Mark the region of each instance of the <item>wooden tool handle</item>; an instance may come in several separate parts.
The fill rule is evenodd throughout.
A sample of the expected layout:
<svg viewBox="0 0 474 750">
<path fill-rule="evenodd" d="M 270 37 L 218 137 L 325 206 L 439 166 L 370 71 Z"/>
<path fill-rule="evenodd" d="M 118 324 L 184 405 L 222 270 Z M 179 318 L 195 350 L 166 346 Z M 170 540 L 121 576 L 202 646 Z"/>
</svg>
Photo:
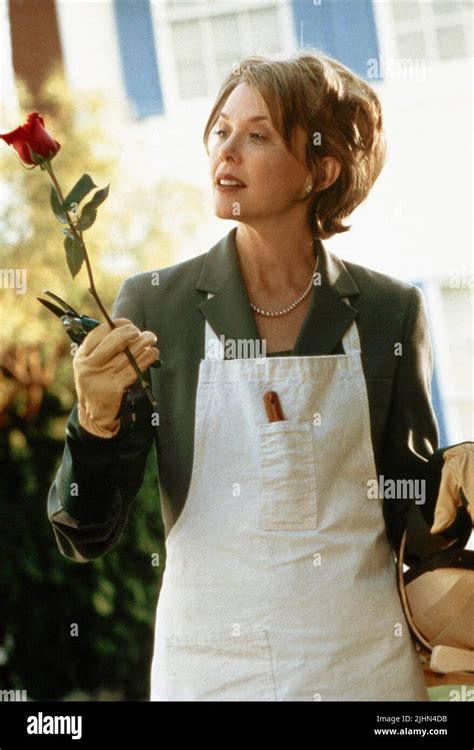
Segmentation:
<svg viewBox="0 0 474 750">
<path fill-rule="evenodd" d="M 270 422 L 282 421 L 284 418 L 279 399 L 277 393 L 273 391 L 269 391 L 264 393 L 264 401 L 269 421 Z"/>
</svg>

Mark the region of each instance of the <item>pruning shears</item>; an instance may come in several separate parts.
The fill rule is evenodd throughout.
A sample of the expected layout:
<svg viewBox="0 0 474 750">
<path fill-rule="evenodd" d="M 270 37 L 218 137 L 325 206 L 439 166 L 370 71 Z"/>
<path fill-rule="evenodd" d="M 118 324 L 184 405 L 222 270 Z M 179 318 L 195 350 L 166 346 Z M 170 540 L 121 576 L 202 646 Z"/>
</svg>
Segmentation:
<svg viewBox="0 0 474 750">
<path fill-rule="evenodd" d="M 80 345 L 88 333 L 100 324 L 99 321 L 84 315 L 80 315 L 74 308 L 59 297 L 48 290 L 44 290 L 44 294 L 48 295 L 59 303 L 60 307 L 48 300 L 37 298 L 42 304 L 60 319 L 67 333 L 73 342 Z"/>
<path fill-rule="evenodd" d="M 49 300 L 45 300 L 37 297 L 37 300 L 41 303 L 55 315 L 60 319 L 68 335 L 74 343 L 80 345 L 90 331 L 100 325 L 99 321 L 86 315 L 79 314 L 74 308 L 52 292 L 44 289 L 44 293 L 56 301 L 58 306 Z M 151 366 L 157 368 L 161 366 L 161 360 L 157 359 Z"/>
</svg>

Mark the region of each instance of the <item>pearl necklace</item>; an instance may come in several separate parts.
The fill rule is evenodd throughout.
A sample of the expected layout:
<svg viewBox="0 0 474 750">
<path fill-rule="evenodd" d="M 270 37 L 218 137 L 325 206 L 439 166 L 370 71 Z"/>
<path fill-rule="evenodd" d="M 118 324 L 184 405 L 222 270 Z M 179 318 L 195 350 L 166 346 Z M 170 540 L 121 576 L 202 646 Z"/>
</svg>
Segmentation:
<svg viewBox="0 0 474 750">
<path fill-rule="evenodd" d="M 308 286 L 301 296 L 296 299 L 291 305 L 284 309 L 280 311 L 266 311 L 258 307 L 251 302 L 250 303 L 251 308 L 260 315 L 272 317 L 277 316 L 281 316 L 286 314 L 290 312 L 306 298 L 310 292 L 317 274 L 317 270 L 319 261 L 319 254 L 318 252 L 315 268 Z"/>
</svg>

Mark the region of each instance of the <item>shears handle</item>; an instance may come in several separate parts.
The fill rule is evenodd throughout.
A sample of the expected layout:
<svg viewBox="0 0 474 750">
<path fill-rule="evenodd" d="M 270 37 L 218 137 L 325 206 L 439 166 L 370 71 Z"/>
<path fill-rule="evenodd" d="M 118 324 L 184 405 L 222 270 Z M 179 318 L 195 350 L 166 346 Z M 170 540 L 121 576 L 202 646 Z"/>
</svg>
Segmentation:
<svg viewBox="0 0 474 750">
<path fill-rule="evenodd" d="M 94 319 L 84 315 L 79 316 L 77 317 L 66 314 L 61 317 L 61 321 L 67 333 L 74 343 L 81 345 L 83 341 L 89 332 L 98 326 L 100 322 Z"/>
<path fill-rule="evenodd" d="M 67 314 L 60 317 L 68 336 L 72 339 L 72 341 L 79 345 L 83 342 L 88 333 L 101 324 L 97 320 L 85 315 L 75 316 Z M 160 359 L 158 359 L 149 366 L 156 368 L 159 368 L 162 364 Z"/>
</svg>

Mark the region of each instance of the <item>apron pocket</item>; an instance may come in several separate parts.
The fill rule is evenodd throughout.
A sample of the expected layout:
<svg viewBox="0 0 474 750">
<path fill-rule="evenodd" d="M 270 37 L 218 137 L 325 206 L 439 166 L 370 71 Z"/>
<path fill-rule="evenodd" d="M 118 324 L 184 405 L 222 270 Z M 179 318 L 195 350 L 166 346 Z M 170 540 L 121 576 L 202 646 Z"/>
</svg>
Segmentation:
<svg viewBox="0 0 474 750">
<path fill-rule="evenodd" d="M 279 421 L 259 425 L 261 485 L 261 504 L 259 520 L 259 528 L 266 530 L 306 530 L 317 529 L 317 506 L 316 477 L 314 459 L 312 425 L 308 422 Z"/>
<path fill-rule="evenodd" d="M 240 701 L 276 701 L 276 695 L 271 656 L 266 630 L 235 636 L 220 633 L 165 636 L 167 679 L 166 700 L 189 701 L 211 701 L 215 700 Z"/>
</svg>

